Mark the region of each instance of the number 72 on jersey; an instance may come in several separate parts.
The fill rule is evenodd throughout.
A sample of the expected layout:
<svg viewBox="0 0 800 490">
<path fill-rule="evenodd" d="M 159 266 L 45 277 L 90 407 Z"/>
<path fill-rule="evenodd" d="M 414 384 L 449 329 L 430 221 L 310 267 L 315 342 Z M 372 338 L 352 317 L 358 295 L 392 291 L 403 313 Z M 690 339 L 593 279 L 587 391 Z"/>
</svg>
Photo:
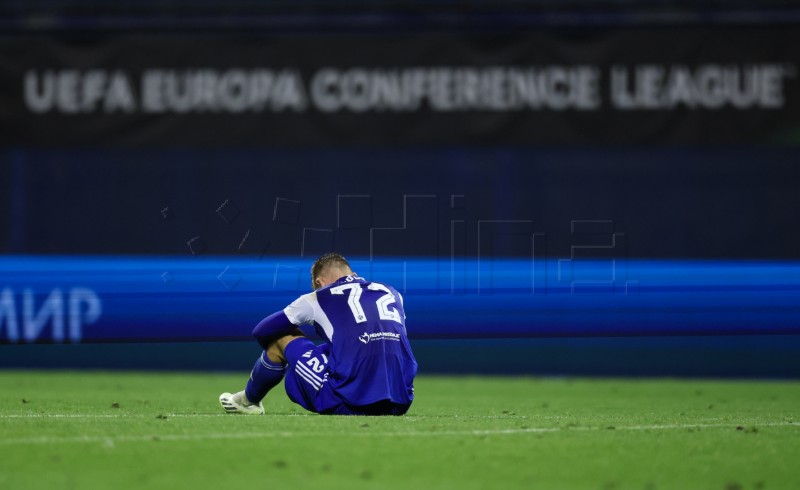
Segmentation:
<svg viewBox="0 0 800 490">
<path fill-rule="evenodd" d="M 347 301 L 356 322 L 361 323 L 367 321 L 366 315 L 361 304 L 361 298 L 363 291 L 361 283 L 350 283 L 334 287 L 330 289 L 331 294 L 340 295 L 344 295 L 348 290 L 348 296 Z M 380 319 L 393 321 L 402 324 L 402 319 L 399 312 L 395 309 L 390 309 L 389 306 L 396 303 L 396 298 L 392 292 L 383 284 L 375 283 L 369 283 L 366 288 L 372 291 L 381 291 L 386 293 L 376 300 L 377 311 Z"/>
</svg>

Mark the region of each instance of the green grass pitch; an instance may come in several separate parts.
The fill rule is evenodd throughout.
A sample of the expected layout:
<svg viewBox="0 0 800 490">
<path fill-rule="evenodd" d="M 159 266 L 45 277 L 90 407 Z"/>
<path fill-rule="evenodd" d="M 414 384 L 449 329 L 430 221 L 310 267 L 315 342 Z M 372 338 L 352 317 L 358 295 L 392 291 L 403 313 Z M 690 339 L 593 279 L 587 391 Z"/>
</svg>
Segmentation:
<svg viewBox="0 0 800 490">
<path fill-rule="evenodd" d="M 305 413 L 287 400 L 280 386 L 266 397 L 266 416 L 224 415 L 216 400 L 220 392 L 240 388 L 246 376 L 214 373 L 124 373 L 0 371 L 0 489 L 203 489 L 207 488 L 316 489 L 510 489 L 781 489 L 800 488 L 800 386 L 799 382 L 445 377 L 420 376 L 416 384 L 417 400 L 406 417 L 327 417 Z"/>
</svg>

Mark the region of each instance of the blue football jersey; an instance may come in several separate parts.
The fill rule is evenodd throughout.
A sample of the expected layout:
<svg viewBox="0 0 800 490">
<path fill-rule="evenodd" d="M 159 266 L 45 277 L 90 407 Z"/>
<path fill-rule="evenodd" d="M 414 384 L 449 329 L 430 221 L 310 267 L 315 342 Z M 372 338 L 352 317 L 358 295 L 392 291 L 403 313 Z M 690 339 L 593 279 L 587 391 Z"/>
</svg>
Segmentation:
<svg viewBox="0 0 800 490">
<path fill-rule="evenodd" d="M 284 309 L 284 313 L 294 325 L 312 324 L 319 335 L 330 344 L 327 381 L 331 389 L 347 404 L 354 407 L 363 406 L 385 400 L 400 404 L 410 404 L 413 399 L 413 380 L 417 372 L 417 363 L 412 353 L 405 328 L 405 315 L 402 296 L 391 286 L 376 282 L 371 282 L 355 275 L 349 275 L 339 279 L 334 283 L 302 296 Z"/>
</svg>

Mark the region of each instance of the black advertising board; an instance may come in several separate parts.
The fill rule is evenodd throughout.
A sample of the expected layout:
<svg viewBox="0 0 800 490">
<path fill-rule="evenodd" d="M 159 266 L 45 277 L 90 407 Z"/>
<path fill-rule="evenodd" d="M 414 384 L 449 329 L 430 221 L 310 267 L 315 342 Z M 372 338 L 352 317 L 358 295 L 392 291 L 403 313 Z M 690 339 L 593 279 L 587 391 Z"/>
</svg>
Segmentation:
<svg viewBox="0 0 800 490">
<path fill-rule="evenodd" d="M 612 31 L 533 31 L 527 34 L 279 35 L 148 34 L 68 38 L 11 36 L 0 39 L 0 144 L 4 146 L 84 147 L 273 146 L 483 144 L 539 145 L 652 144 L 794 144 L 800 141 L 800 32 L 789 28 L 712 28 L 619 29 Z"/>
</svg>

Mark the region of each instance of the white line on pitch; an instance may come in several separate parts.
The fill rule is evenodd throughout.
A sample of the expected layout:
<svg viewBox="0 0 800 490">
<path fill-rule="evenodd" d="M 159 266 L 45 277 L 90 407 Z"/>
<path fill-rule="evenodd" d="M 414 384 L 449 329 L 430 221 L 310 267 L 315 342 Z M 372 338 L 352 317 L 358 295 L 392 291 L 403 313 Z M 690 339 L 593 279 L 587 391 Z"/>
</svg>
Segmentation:
<svg viewBox="0 0 800 490">
<path fill-rule="evenodd" d="M 0 446 L 23 444 L 100 443 L 110 447 L 117 443 L 127 442 L 190 441 L 266 438 L 313 437 L 339 437 L 351 435 L 373 437 L 427 437 L 450 436 L 481 436 L 580 431 L 614 430 L 633 431 L 681 430 L 696 429 L 709 429 L 720 428 L 737 429 L 746 425 L 753 427 L 800 427 L 800 425 L 791 422 L 761 423 L 746 421 L 739 424 L 676 424 L 654 425 L 618 426 L 540 427 L 454 431 L 404 431 L 382 432 L 378 430 L 351 432 L 295 432 L 285 431 L 263 432 L 195 434 L 167 434 L 132 436 L 74 436 L 70 437 L 52 436 L 38 436 L 19 438 L 9 438 L 0 440 Z"/>
<path fill-rule="evenodd" d="M 462 415 L 454 414 L 446 417 L 425 415 L 407 415 L 403 417 L 404 420 L 416 422 L 441 418 L 466 420 L 470 419 L 477 420 L 526 420 L 530 421 L 541 420 L 552 420 L 568 422 L 580 421 L 580 417 L 567 415 L 539 416 L 513 415 Z M 158 413 L 146 414 L 138 413 L 134 414 L 122 412 L 114 414 L 69 414 L 47 413 L 34 413 L 0 414 L 0 420 L 5 419 L 43 418 L 52 419 L 125 419 L 140 418 L 147 419 L 156 417 Z M 227 413 L 179 413 L 165 412 L 160 415 L 170 418 L 203 418 L 232 417 Z M 719 417 L 704 417 L 697 419 L 698 423 L 723 422 L 733 423 L 736 421 Z M 305 413 L 279 414 L 279 413 L 265 415 L 268 417 L 273 416 L 304 417 L 315 416 L 315 414 Z M 622 419 L 617 418 L 609 418 L 605 422 L 609 424 Z"/>
<path fill-rule="evenodd" d="M 65 414 L 43 413 L 7 414 L 0 414 L 0 419 L 48 418 L 57 419 L 109 419 L 122 418 L 126 419 L 137 418 L 152 418 L 156 417 L 155 411 L 153 414 L 131 414 L 127 413 L 111 414 Z M 491 419 L 504 420 L 514 420 L 531 419 L 527 416 L 507 415 L 454 415 L 446 417 L 453 419 L 476 419 L 487 420 Z M 195 418 L 204 417 L 208 418 L 225 417 L 231 417 L 230 413 L 202 413 L 198 414 L 192 413 L 163 413 L 165 417 L 188 418 Z M 298 417 L 312 416 L 314 414 L 298 413 L 296 414 L 270 414 L 266 415 Z M 441 418 L 434 416 L 420 416 L 408 415 L 404 419 L 430 419 Z"/>
</svg>

